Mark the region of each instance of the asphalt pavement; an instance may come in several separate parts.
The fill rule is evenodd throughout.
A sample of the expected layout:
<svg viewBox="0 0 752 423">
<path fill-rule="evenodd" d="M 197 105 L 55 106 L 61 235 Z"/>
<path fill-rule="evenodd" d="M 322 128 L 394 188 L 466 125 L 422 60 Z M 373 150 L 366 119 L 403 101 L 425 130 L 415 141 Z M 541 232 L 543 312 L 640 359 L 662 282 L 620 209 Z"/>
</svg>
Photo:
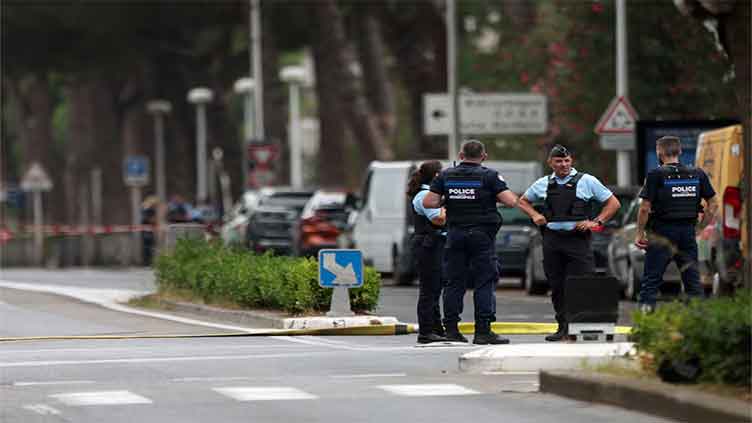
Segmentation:
<svg viewBox="0 0 752 423">
<path fill-rule="evenodd" d="M 463 420 L 529 422 L 662 422 L 666 420 L 613 407 L 571 400 L 538 392 L 538 372 L 468 374 L 458 371 L 458 356 L 476 347 L 416 347 L 414 335 L 383 337 L 321 337 L 297 336 L 224 338 L 85 340 L 4 342 L 0 349 L 0 422 L 231 422 L 251 420 L 261 422 L 350 422 L 354 421 L 435 422 Z M 110 334 L 205 333 L 208 328 L 113 311 L 56 295 L 3 288 L 0 292 L 0 337 L 63 333 Z M 3 270 L 0 279 L 31 284 L 134 291 L 150 290 L 153 277 L 145 271 L 65 271 Z M 499 303 L 509 308 L 508 318 L 515 314 L 546 320 L 549 306 L 546 298 L 527 298 L 512 290 L 501 289 Z M 384 287 L 381 313 L 390 312 L 410 322 L 417 291 L 416 287 Z M 518 336 L 512 342 L 527 342 L 526 336 Z"/>
</svg>

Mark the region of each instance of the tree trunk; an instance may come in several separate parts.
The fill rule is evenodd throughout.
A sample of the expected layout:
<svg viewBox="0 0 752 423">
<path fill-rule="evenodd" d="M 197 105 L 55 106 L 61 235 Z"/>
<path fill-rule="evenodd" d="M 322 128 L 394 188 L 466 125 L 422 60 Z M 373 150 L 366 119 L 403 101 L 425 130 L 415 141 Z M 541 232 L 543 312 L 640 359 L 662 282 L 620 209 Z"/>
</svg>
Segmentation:
<svg viewBox="0 0 752 423">
<path fill-rule="evenodd" d="M 333 56 L 331 60 L 335 61 L 336 67 L 330 77 L 338 82 L 336 90 L 341 108 L 355 137 L 362 146 L 366 159 L 392 160 L 394 156 L 393 152 L 379 130 L 363 92 L 356 70 L 359 66 L 352 52 L 347 44 L 342 16 L 334 0 L 322 0 L 315 3 L 314 10 L 317 26 L 315 35 L 322 51 Z"/>
<path fill-rule="evenodd" d="M 278 184 L 290 184 L 290 151 L 287 125 L 289 116 L 287 86 L 279 79 L 279 51 L 275 34 L 276 29 L 272 16 L 271 5 L 262 2 L 262 67 L 264 86 L 264 115 L 266 138 L 278 145 L 280 156 L 276 164 L 276 180 Z"/>
<path fill-rule="evenodd" d="M 319 38 L 315 38 L 313 48 L 314 62 L 316 77 L 316 89 L 320 127 L 320 143 L 318 167 L 319 184 L 323 187 L 341 187 L 346 179 L 346 167 L 341 160 L 346 156 L 347 129 L 337 96 L 337 86 L 340 82 L 335 78 L 337 63 L 330 51 L 325 50 L 323 46 L 317 42 Z"/>
</svg>

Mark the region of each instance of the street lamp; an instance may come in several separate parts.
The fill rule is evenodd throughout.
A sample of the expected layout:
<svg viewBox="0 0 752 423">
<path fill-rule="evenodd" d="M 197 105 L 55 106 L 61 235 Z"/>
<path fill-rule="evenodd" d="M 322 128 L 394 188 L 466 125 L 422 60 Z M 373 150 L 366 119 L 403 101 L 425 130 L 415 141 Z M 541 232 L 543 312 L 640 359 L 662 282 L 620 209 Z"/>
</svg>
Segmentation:
<svg viewBox="0 0 752 423">
<path fill-rule="evenodd" d="M 302 149 L 300 131 L 300 86 L 307 82 L 307 72 L 305 68 L 301 66 L 287 66 L 282 69 L 280 75 L 280 79 L 289 85 L 289 125 L 288 130 L 289 134 L 290 156 L 290 181 L 293 188 L 299 189 L 303 187 L 302 174 Z"/>
<path fill-rule="evenodd" d="M 155 154 L 156 192 L 161 204 L 166 204 L 167 199 L 166 194 L 165 167 L 164 123 L 164 117 L 171 112 L 171 103 L 165 100 L 158 99 L 147 102 L 147 111 L 154 117 L 155 125 Z"/>
<path fill-rule="evenodd" d="M 197 137 L 196 157 L 197 163 L 197 194 L 196 203 L 200 205 L 205 203 L 207 198 L 206 163 L 207 159 L 206 146 L 207 142 L 206 131 L 206 104 L 212 101 L 213 97 L 213 93 L 209 88 L 199 87 L 189 91 L 188 96 L 188 102 L 196 105 Z"/>
<path fill-rule="evenodd" d="M 248 143 L 253 141 L 254 137 L 254 103 L 253 96 L 255 88 L 255 80 L 246 76 L 235 81 L 234 88 L 235 93 L 243 96 L 244 124 L 244 132 L 242 146 L 242 180 L 244 189 L 248 188 Z"/>
</svg>

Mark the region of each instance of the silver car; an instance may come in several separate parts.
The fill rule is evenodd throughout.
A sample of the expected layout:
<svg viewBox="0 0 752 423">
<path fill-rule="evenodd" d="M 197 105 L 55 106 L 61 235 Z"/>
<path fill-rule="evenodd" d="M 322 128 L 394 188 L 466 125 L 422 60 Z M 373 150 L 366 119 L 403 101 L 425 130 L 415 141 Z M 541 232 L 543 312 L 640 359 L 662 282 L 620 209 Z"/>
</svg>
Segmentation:
<svg viewBox="0 0 752 423">
<path fill-rule="evenodd" d="M 641 201 L 640 197 L 636 197 L 632 201 L 627 212 L 623 217 L 622 228 L 615 232 L 608 248 L 608 263 L 610 271 L 621 283 L 623 295 L 627 299 L 637 300 L 639 296 L 639 291 L 644 270 L 645 251 L 636 247 L 634 243 L 637 227 L 637 216 Z M 664 283 L 661 288 L 661 294 L 675 294 L 682 291 L 681 278 L 676 263 L 671 261 L 663 276 Z"/>
</svg>

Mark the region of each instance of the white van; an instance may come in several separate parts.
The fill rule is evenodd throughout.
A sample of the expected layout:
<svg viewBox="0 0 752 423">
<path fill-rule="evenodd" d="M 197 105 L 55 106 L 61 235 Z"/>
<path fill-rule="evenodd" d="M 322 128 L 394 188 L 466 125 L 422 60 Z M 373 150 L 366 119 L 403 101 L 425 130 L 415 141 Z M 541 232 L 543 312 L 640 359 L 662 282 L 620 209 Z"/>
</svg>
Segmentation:
<svg viewBox="0 0 752 423">
<path fill-rule="evenodd" d="M 385 162 L 375 161 L 370 164 L 364 182 L 360 198 L 361 202 L 353 230 L 353 239 L 355 246 L 363 252 L 364 259 L 378 271 L 384 273 L 393 273 L 400 268 L 399 261 L 405 247 L 405 241 L 412 215 L 409 202 L 405 192 L 410 175 L 422 161 L 401 161 Z M 505 179 L 511 190 L 517 193 L 524 192 L 542 173 L 541 165 L 536 162 L 486 161 L 482 165 L 498 170 Z M 442 160 L 442 164 L 445 168 L 451 164 Z"/>
</svg>

